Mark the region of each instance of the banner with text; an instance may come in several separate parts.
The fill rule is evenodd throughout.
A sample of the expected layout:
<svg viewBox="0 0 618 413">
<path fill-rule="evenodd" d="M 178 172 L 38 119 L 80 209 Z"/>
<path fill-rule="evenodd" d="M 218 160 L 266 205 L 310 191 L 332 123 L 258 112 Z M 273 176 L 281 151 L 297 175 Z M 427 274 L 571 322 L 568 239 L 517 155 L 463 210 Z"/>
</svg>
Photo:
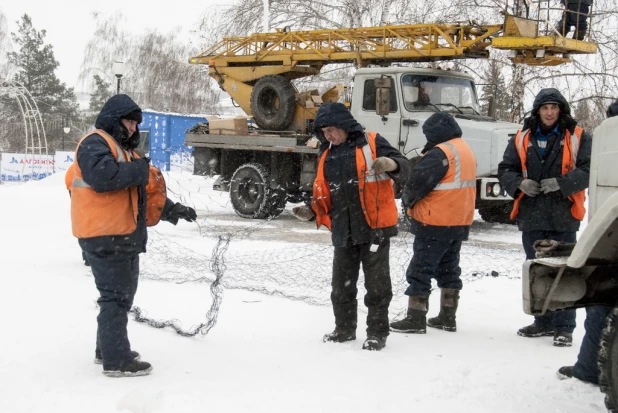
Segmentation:
<svg viewBox="0 0 618 413">
<path fill-rule="evenodd" d="M 7 153 L 2 153 L 0 160 L 0 179 L 4 181 L 25 181 L 34 179 L 39 180 L 54 173 L 54 157 L 51 155 L 42 155 Z"/>
</svg>

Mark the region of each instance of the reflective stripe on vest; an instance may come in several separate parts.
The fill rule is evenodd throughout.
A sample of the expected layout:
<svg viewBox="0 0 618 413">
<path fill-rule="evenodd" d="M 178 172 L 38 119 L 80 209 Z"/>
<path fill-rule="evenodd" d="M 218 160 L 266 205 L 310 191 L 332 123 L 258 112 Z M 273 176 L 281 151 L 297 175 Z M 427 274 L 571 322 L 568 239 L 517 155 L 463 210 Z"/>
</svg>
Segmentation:
<svg viewBox="0 0 618 413">
<path fill-rule="evenodd" d="M 575 169 L 580 145 L 580 138 L 583 133 L 583 128 L 576 126 L 572 135 L 568 129 L 565 134 L 565 138 L 561 142 L 563 152 L 562 159 L 561 174 L 563 175 Z M 527 149 L 533 146 L 529 139 L 531 131 L 527 130 L 525 134 L 520 130 L 515 139 L 515 145 L 521 164 L 523 178 L 528 180 L 527 165 Z M 573 204 L 571 208 L 571 213 L 574 218 L 579 220 L 583 220 L 585 213 L 585 189 L 568 197 Z M 521 201 L 526 194 L 521 190 L 520 193 L 514 201 L 513 208 L 510 215 L 510 219 L 514 219 L 518 214 Z"/>
<path fill-rule="evenodd" d="M 356 147 L 356 163 L 360 202 L 367 223 L 372 229 L 390 227 L 398 224 L 398 215 L 392 182 L 387 173 L 375 174 L 371 171 L 376 155 L 375 139 L 377 134 L 372 132 L 366 135 L 368 143 L 360 148 Z M 316 215 L 316 222 L 318 229 L 322 224 L 332 231 L 332 223 L 330 215 L 332 204 L 330 193 L 330 187 L 324 176 L 325 161 L 328 152 L 327 148 L 318 160 L 318 167 L 313 189 L 312 207 Z"/>
<path fill-rule="evenodd" d="M 468 226 L 473 222 L 476 192 L 476 160 L 470 148 L 462 138 L 456 138 L 435 146 L 442 150 L 447 158 L 449 167 L 443 178 L 429 194 L 417 202 L 407 210 L 407 214 L 422 224 L 436 226 Z"/>
<path fill-rule="evenodd" d="M 449 147 L 453 153 L 455 165 L 455 176 L 453 182 L 445 183 L 440 183 L 433 189 L 438 191 L 443 190 L 458 189 L 471 187 L 476 188 L 476 179 L 467 180 L 461 181 L 461 163 L 459 153 L 453 144 L 449 142 L 444 142 L 443 144 Z"/>
<path fill-rule="evenodd" d="M 98 193 L 85 182 L 78 161 L 77 163 L 79 149 L 82 141 L 93 134 L 98 134 L 105 140 L 116 162 L 129 162 L 132 155 L 120 147 L 113 137 L 102 130 L 94 130 L 80 139 L 75 153 L 74 172 L 71 194 L 71 214 L 73 235 L 78 238 L 90 238 L 99 236 L 126 235 L 134 232 L 137 227 L 138 207 L 138 194 L 137 185 L 124 189 Z"/>
</svg>

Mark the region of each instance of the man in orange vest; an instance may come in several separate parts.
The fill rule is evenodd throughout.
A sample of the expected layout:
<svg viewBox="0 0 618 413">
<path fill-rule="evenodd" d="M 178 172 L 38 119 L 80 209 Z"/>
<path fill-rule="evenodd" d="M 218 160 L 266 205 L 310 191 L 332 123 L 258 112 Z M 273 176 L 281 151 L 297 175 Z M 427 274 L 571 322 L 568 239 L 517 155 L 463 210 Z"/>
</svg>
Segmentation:
<svg viewBox="0 0 618 413">
<path fill-rule="evenodd" d="M 71 184 L 71 207 L 72 229 L 91 267 L 96 286 L 100 294 L 98 302 L 100 308 L 96 341 L 95 363 L 103 365 L 103 373 L 112 377 L 138 376 L 148 374 L 152 368 L 149 363 L 141 361 L 139 353 L 132 351 L 127 334 L 128 312 L 131 308 L 138 284 L 139 270 L 139 254 L 146 251 L 147 235 L 146 226 L 155 224 L 160 219 L 176 224 L 180 218 L 191 222 L 197 218 L 194 209 L 166 199 L 164 186 L 154 197 L 160 200 L 160 204 L 152 205 L 147 189 L 158 179 L 151 176 L 149 160 L 134 153 L 140 138 L 138 126 L 142 119 L 141 109 L 129 96 L 118 94 L 109 99 L 104 105 L 96 120 L 96 129 L 81 139 L 76 150 L 73 177 Z M 154 210 L 156 217 L 153 222 L 151 217 Z"/>
<path fill-rule="evenodd" d="M 385 346 L 388 333 L 388 309 L 392 296 L 389 262 L 390 237 L 397 235 L 398 213 L 395 200 L 392 180 L 404 181 L 409 171 L 409 162 L 401 153 L 390 145 L 386 139 L 374 132 L 365 133 L 362 126 L 355 120 L 347 108 L 342 103 L 329 103 L 321 106 L 316 115 L 314 126 L 316 135 L 321 143 L 318 158 L 318 168 L 313 190 L 312 207 L 316 215 L 317 226 L 325 225 L 331 231 L 334 250 L 331 299 L 335 318 L 335 330 L 322 338 L 324 342 L 346 342 L 356 339 L 357 317 L 357 284 L 361 264 L 364 272 L 366 293 L 364 301 L 368 308 L 367 323 L 367 338 L 361 348 L 368 350 L 379 351 Z"/>
<path fill-rule="evenodd" d="M 548 88 L 540 91 L 535 98 L 530 116 L 524 120 L 523 128 L 510 140 L 498 169 L 498 178 L 505 191 L 515 199 L 511 218 L 516 220 L 522 235 L 522 242 L 527 259 L 535 259 L 534 241 L 546 239 L 574 243 L 576 239 L 576 233 L 585 214 L 585 190 L 589 184 L 589 175 L 591 148 L 591 137 L 579 127 L 570 114 L 570 106 L 558 89 Z M 533 324 L 519 329 L 518 335 L 525 337 L 553 336 L 553 344 L 560 347 L 572 345 L 572 333 L 575 327 L 575 310 L 565 310 L 536 317 Z"/>
<path fill-rule="evenodd" d="M 459 264 L 462 241 L 467 240 L 474 214 L 476 189 L 476 160 L 468 144 L 461 138 L 462 132 L 454 117 L 446 112 L 438 112 L 429 117 L 422 126 L 428 143 L 422 151 L 424 155 L 415 165 L 405 185 L 402 200 L 411 222 L 411 231 L 415 236 L 413 247 L 414 254 L 406 272 L 406 279 L 410 285 L 404 293 L 409 296 L 407 314 L 405 318 L 390 324 L 391 331 L 404 333 L 425 334 L 427 325 L 450 332 L 456 332 L 456 315 L 462 283 Z M 426 320 L 432 278 L 435 278 L 441 291 L 441 306 L 438 316 Z"/>
</svg>

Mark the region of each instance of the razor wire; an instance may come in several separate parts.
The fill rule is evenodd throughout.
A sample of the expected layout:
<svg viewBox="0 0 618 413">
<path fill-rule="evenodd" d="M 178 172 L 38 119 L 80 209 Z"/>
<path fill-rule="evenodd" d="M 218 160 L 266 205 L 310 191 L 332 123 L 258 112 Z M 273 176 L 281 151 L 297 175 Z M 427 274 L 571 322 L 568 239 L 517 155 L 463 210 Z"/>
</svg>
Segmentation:
<svg viewBox="0 0 618 413">
<path fill-rule="evenodd" d="M 132 309 L 135 319 L 157 328 L 170 328 L 182 336 L 206 335 L 216 324 L 224 289 L 239 289 L 304 302 L 311 305 L 330 305 L 333 248 L 329 236 L 317 241 L 267 239 L 264 234 L 276 235 L 278 219 L 248 220 L 236 216 L 231 207 L 228 194 L 215 192 L 208 188 L 213 182 L 211 178 L 182 175 L 173 177 L 168 174 L 166 179 L 172 199 L 194 207 L 198 212 L 197 230 L 200 236 L 186 239 L 176 236 L 174 230 L 150 230 L 147 257 L 143 261 L 140 279 L 178 284 L 191 283 L 210 283 L 211 305 L 205 321 L 188 329 L 183 329 L 180 320 L 155 320 L 147 317 L 145 311 L 138 307 Z M 521 249 L 512 245 L 472 240 L 463 244 L 461 254 L 462 281 L 467 284 L 491 277 L 520 278 L 524 257 Z M 412 255 L 413 236 L 404 230 L 398 236 L 391 238 L 390 261 L 393 296 L 390 309 L 393 314 L 401 314 L 408 306 L 401 300 L 408 285 L 405 274 Z M 358 285 L 358 297 L 364 295 L 364 278 L 361 270 Z M 307 229 L 315 230 L 315 223 L 307 222 Z M 211 250 L 209 255 L 197 251 Z M 360 306 L 359 311 L 366 311 Z"/>
</svg>

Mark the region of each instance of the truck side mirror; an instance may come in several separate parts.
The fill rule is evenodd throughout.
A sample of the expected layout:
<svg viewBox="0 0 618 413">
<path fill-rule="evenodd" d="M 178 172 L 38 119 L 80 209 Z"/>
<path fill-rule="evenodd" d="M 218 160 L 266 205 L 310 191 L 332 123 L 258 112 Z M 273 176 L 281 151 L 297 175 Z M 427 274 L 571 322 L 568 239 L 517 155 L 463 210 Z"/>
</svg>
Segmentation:
<svg viewBox="0 0 618 413">
<path fill-rule="evenodd" d="M 391 77 L 383 77 L 374 79 L 374 84 L 376 88 L 376 114 L 383 117 L 387 116 L 390 112 L 390 101 Z"/>
</svg>

